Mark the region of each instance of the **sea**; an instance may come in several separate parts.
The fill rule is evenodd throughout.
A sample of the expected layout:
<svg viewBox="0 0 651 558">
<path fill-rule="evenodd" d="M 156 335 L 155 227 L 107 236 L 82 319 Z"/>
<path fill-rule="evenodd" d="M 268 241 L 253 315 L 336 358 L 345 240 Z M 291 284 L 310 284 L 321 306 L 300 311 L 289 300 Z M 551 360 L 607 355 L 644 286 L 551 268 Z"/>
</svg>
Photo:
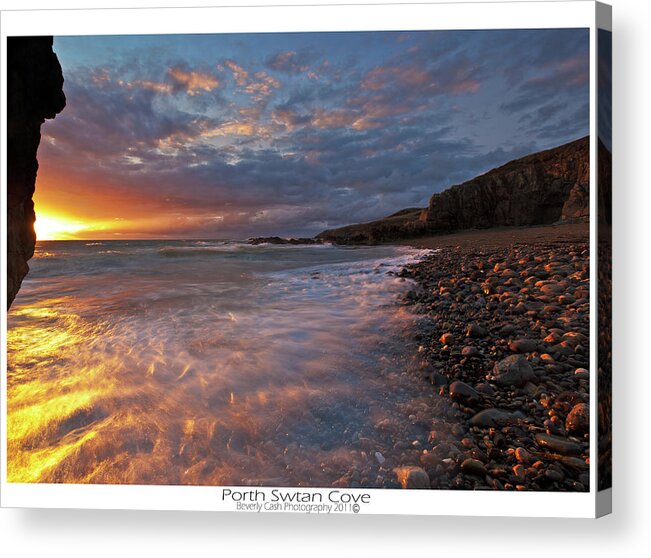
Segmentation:
<svg viewBox="0 0 651 558">
<path fill-rule="evenodd" d="M 393 486 L 392 471 L 426 439 L 428 429 L 415 418 L 434 390 L 423 388 L 415 328 L 419 318 L 400 300 L 413 284 L 397 274 L 405 265 L 419 260 L 428 252 L 404 246 L 350 247 L 327 245 L 252 245 L 244 241 L 161 241 L 38 241 L 29 272 L 8 314 L 7 356 L 8 370 L 8 478 L 10 482 L 281 486 Z"/>
</svg>

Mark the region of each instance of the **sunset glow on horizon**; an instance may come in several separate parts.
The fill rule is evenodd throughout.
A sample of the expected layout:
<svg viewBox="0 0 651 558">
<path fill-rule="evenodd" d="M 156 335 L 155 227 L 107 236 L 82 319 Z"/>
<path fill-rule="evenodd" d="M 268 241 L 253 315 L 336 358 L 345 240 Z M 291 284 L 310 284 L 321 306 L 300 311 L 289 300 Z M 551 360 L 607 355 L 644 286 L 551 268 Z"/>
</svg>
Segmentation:
<svg viewBox="0 0 651 558">
<path fill-rule="evenodd" d="M 43 125 L 35 199 L 38 239 L 97 239 L 244 238 L 261 235 L 310 236 L 329 228 L 380 218 L 406 207 L 426 207 L 430 195 L 526 154 L 560 145 L 588 134 L 589 36 L 587 29 L 305 33 L 54 37 L 54 49 L 62 66 L 67 104 L 61 113 Z"/>
<path fill-rule="evenodd" d="M 34 225 L 37 241 L 50 241 L 73 240 L 85 241 L 94 240 L 153 240 L 177 238 L 173 233 L 175 226 L 175 220 L 163 217 L 159 218 L 148 216 L 141 220 L 116 218 L 112 221 L 82 220 L 74 216 L 52 212 L 47 206 L 43 209 L 38 204 L 35 206 L 36 220 Z M 170 230 L 168 234 L 147 231 L 157 231 L 158 226 Z"/>
<path fill-rule="evenodd" d="M 46 211 L 38 211 L 37 207 L 37 218 L 34 225 L 36 236 L 38 241 L 49 240 L 73 240 L 77 239 L 76 234 L 90 227 L 89 226 L 65 216 L 48 214 Z"/>
</svg>

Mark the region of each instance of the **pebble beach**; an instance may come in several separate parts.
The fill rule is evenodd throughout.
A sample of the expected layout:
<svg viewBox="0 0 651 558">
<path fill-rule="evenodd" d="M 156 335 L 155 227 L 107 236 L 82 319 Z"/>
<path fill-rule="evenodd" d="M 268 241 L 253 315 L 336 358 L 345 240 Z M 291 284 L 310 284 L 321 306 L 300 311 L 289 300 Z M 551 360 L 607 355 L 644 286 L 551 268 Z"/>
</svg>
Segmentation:
<svg viewBox="0 0 651 558">
<path fill-rule="evenodd" d="M 439 396 L 431 399 L 429 440 L 408 463 L 395 468 L 396 481 L 404 488 L 525 490 L 542 491 L 589 491 L 589 243 L 587 225 L 562 226 L 465 233 L 412 241 L 412 245 L 436 250 L 420 262 L 406 266 L 399 274 L 416 282 L 402 302 L 421 318 L 418 335 L 421 379 Z M 414 420 L 428 420 L 414 415 Z"/>
</svg>

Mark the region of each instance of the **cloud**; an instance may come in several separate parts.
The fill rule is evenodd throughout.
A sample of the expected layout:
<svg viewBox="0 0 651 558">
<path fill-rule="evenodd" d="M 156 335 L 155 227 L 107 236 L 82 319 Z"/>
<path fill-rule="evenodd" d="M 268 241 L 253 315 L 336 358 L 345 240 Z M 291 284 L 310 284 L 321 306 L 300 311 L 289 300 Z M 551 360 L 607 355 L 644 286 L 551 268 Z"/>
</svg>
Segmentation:
<svg viewBox="0 0 651 558">
<path fill-rule="evenodd" d="M 248 81 L 249 77 L 249 73 L 240 66 L 231 60 L 226 60 L 224 63 L 225 66 L 230 69 L 236 82 L 238 86 L 245 86 Z"/>
<path fill-rule="evenodd" d="M 521 122 L 527 122 L 537 124 L 539 125 L 548 122 L 566 109 L 568 105 L 568 102 L 558 101 L 552 101 L 541 106 L 533 111 L 527 112 L 521 116 L 518 121 Z"/>
<path fill-rule="evenodd" d="M 311 121 L 311 124 L 319 128 L 343 128 L 352 127 L 353 125 L 359 118 L 358 116 L 350 111 L 342 109 L 338 109 L 326 110 L 322 108 L 317 108 Z"/>
<path fill-rule="evenodd" d="M 273 123 L 291 132 L 297 128 L 308 124 L 312 121 L 311 116 L 307 114 L 303 115 L 299 114 L 290 107 L 282 105 L 274 108 L 271 114 L 271 119 Z"/>
<path fill-rule="evenodd" d="M 174 89 L 181 89 L 191 96 L 197 95 L 201 93 L 212 91 L 220 86 L 220 81 L 213 75 L 209 73 L 196 71 L 189 71 L 177 66 L 168 70 L 168 75 L 172 82 Z"/>
<path fill-rule="evenodd" d="M 281 83 L 275 78 L 262 70 L 257 71 L 252 74 L 240 65 L 231 60 L 225 60 L 223 65 L 231 71 L 236 84 L 240 91 L 250 96 L 256 103 L 264 102 L 273 92 L 273 90 L 281 87 Z"/>
<path fill-rule="evenodd" d="M 217 126 L 205 129 L 201 133 L 201 137 L 208 138 L 219 136 L 255 136 L 259 138 L 267 138 L 271 136 L 271 130 L 266 126 L 260 125 L 251 121 L 228 121 Z"/>
<path fill-rule="evenodd" d="M 426 69 L 412 65 L 411 67 L 377 67 L 369 71 L 362 81 L 361 85 L 363 89 L 374 91 L 384 90 L 397 84 L 405 85 L 413 87 L 433 87 L 435 84 L 433 77 Z"/>
<path fill-rule="evenodd" d="M 171 93 L 175 87 L 172 84 L 159 82 L 148 80 L 137 80 L 130 82 L 125 82 L 121 79 L 118 83 L 130 89 L 136 88 L 140 88 L 149 90 L 158 93 Z"/>
<path fill-rule="evenodd" d="M 578 52 L 567 53 L 561 41 L 556 41 L 556 45 L 545 44 L 543 49 L 548 55 L 547 59 L 541 57 L 539 52 L 536 58 L 537 63 L 532 65 L 530 61 L 521 60 L 518 65 L 511 66 L 507 70 L 513 93 L 509 98 L 500 104 L 500 109 L 506 113 L 515 113 L 526 110 L 530 110 L 544 104 L 559 103 L 565 98 L 587 93 L 589 82 L 589 57 L 587 47 L 587 35 L 582 30 L 578 30 L 586 39 L 581 46 L 577 48 Z"/>
<path fill-rule="evenodd" d="M 427 67 L 422 60 L 417 60 L 407 65 L 393 66 L 381 66 L 374 68 L 367 73 L 361 84 L 362 89 L 373 91 L 383 91 L 396 89 L 405 90 L 415 90 L 421 94 L 428 92 L 437 94 L 446 93 L 457 95 L 477 92 L 481 85 L 477 76 L 477 69 L 471 65 L 464 58 L 447 64 L 433 67 Z"/>
<path fill-rule="evenodd" d="M 543 139 L 555 138 L 563 134 L 576 137 L 584 135 L 589 119 L 589 103 L 586 103 L 570 114 L 564 115 L 557 119 L 550 119 L 536 129 L 536 136 Z"/>
<path fill-rule="evenodd" d="M 263 71 L 259 71 L 254 74 L 254 79 L 250 80 L 245 86 L 243 91 L 250 95 L 251 95 L 254 100 L 259 102 L 264 100 L 272 94 L 274 89 L 282 87 L 279 81 Z"/>
<path fill-rule="evenodd" d="M 119 37 L 98 50 L 96 65 L 72 64 L 61 51 L 68 104 L 65 111 L 44 125 L 39 157 L 39 184 L 56 191 L 76 210 L 137 221 L 137 212 L 147 235 L 175 234 L 196 237 L 252 236 L 259 234 L 313 234 L 330 227 L 381 217 L 404 207 L 425 206 L 430 195 L 529 152 L 553 146 L 587 133 L 587 88 L 582 79 L 588 34 L 563 30 L 559 33 L 546 31 L 413 32 L 400 41 L 395 33 L 290 34 L 271 37 L 241 35 L 235 38 L 187 36 L 183 49 L 164 40 L 149 48 L 121 50 Z M 74 38 L 56 39 L 61 44 L 75 45 Z"/>
<path fill-rule="evenodd" d="M 297 74 L 305 72 L 309 69 L 311 63 L 315 58 L 313 54 L 305 50 L 300 52 L 292 51 L 288 51 L 280 52 L 269 58 L 266 63 L 267 67 L 276 71 L 291 74 Z"/>
</svg>

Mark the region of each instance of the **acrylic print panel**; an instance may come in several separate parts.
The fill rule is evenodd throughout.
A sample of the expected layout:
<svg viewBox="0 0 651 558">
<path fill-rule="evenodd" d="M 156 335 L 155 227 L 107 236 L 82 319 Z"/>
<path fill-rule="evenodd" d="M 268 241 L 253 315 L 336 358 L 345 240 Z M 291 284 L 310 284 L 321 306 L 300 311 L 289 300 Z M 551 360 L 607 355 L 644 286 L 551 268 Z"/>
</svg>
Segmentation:
<svg viewBox="0 0 651 558">
<path fill-rule="evenodd" d="M 3 13 L 3 64 L 8 61 L 6 114 L 7 218 L 7 345 L 4 350 L 2 505 L 384 513 L 513 514 L 512 498 L 523 515 L 555 515 L 560 497 L 564 516 L 594 516 L 596 488 L 597 339 L 589 334 L 597 316 L 596 224 L 588 206 L 596 207 L 596 116 L 595 5 L 563 4 L 462 5 L 383 7 L 329 7 L 222 9 L 159 11 L 157 19 L 136 11 L 129 19 L 114 11 L 35 14 Z"/>
</svg>

